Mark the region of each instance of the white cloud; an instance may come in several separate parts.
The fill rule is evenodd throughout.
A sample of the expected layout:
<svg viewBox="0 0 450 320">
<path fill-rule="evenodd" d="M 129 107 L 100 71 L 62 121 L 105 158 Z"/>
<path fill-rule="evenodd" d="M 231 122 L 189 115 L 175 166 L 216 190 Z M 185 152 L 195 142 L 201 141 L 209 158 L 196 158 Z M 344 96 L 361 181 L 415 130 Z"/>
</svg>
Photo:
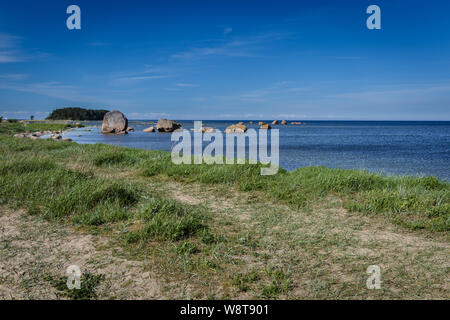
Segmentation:
<svg viewBox="0 0 450 320">
<path fill-rule="evenodd" d="M 199 87 L 201 86 L 197 84 L 185 83 L 177 83 L 176 86 L 179 87 Z"/>
<path fill-rule="evenodd" d="M 128 84 L 132 84 L 138 82 L 152 80 L 163 79 L 171 77 L 171 76 L 167 69 L 161 68 L 156 68 L 147 64 L 144 69 L 145 70 L 130 72 L 120 72 L 112 73 L 108 76 L 113 83 L 121 84 L 119 85 Z"/>
<path fill-rule="evenodd" d="M 162 75 L 158 75 L 146 76 L 142 75 L 140 76 L 136 76 L 124 77 L 115 79 L 115 81 L 122 83 L 122 84 L 127 83 L 131 83 L 140 81 L 151 80 L 159 79 L 168 78 L 168 76 Z"/>
<path fill-rule="evenodd" d="M 22 52 L 18 50 L 19 44 L 21 38 L 16 36 L 0 33 L 0 63 L 4 63 L 19 62 L 26 60 Z"/>
<path fill-rule="evenodd" d="M 267 33 L 251 37 L 231 40 L 226 42 L 222 39 L 211 41 L 213 44 L 209 46 L 199 47 L 193 47 L 184 52 L 174 54 L 169 57 L 175 59 L 196 59 L 209 56 L 218 56 L 241 57 L 255 57 L 260 56 L 255 52 L 263 50 L 263 44 L 272 41 L 279 40 L 288 34 L 276 33 Z"/>
<path fill-rule="evenodd" d="M 7 63 L 22 62 L 30 60 L 35 58 L 44 57 L 48 55 L 47 53 L 39 52 L 25 53 L 21 46 L 21 42 L 22 38 L 8 34 L 0 33 L 0 63 Z"/>
</svg>

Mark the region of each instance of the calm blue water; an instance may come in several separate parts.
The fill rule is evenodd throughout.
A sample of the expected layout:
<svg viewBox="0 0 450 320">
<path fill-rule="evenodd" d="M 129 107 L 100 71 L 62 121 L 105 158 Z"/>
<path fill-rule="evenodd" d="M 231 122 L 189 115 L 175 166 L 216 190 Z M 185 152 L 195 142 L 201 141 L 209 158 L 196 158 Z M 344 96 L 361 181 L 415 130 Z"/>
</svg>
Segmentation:
<svg viewBox="0 0 450 320">
<path fill-rule="evenodd" d="M 433 175 L 450 181 L 450 122 L 433 122 L 343 121 L 306 121 L 304 125 L 271 126 L 280 129 L 280 165 L 289 171 L 304 166 L 318 165 L 332 168 L 363 169 L 386 174 L 419 175 Z M 104 143 L 145 149 L 170 151 L 173 143 L 170 139 L 170 134 L 152 133 L 143 133 L 142 129 L 151 125 L 152 120 L 143 125 L 142 121 L 130 121 L 130 126 L 134 127 L 136 131 L 126 135 L 101 135 L 99 127 L 89 128 L 93 131 L 84 131 L 85 128 L 72 131 L 64 135 L 80 143 Z M 203 124 L 224 131 L 227 126 L 238 121 L 204 121 Z M 193 127 L 193 121 L 180 121 L 184 128 L 189 129 Z M 246 127 L 258 129 L 257 125 L 250 126 L 245 120 Z"/>
</svg>

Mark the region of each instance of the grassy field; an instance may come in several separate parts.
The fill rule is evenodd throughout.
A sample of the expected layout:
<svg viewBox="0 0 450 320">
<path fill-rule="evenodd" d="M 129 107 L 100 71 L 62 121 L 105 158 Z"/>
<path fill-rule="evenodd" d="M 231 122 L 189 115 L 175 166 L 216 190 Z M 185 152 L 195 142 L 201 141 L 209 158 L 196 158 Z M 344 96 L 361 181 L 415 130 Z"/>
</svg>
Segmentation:
<svg viewBox="0 0 450 320">
<path fill-rule="evenodd" d="M 73 127 L 83 127 L 80 124 L 76 125 L 67 124 L 59 123 L 47 123 L 31 122 L 31 121 L 26 123 L 14 122 L 0 122 L 0 134 L 12 135 L 18 133 L 26 132 L 47 131 L 60 131 L 69 129 Z"/>
<path fill-rule="evenodd" d="M 32 252 L 37 257 L 25 266 L 33 276 L 18 281 L 14 289 L 23 293 L 20 297 L 36 297 L 32 288 L 42 287 L 45 294 L 52 292 L 58 297 L 79 298 L 170 298 L 347 299 L 449 298 L 448 272 L 450 213 L 450 184 L 432 177 L 389 177 L 362 171 L 309 167 L 290 172 L 282 170 L 275 176 L 259 176 L 260 165 L 173 165 L 167 152 L 139 150 L 105 145 L 80 145 L 68 142 L 15 138 L 3 133 L 0 137 L 0 203 L 5 213 L 16 212 L 13 225 L 21 227 L 20 237 L 15 234 L 0 240 L 2 260 L 20 256 L 19 252 L 36 246 L 40 240 L 44 248 L 47 242 L 32 234 L 46 235 L 57 243 L 68 236 L 95 239 L 95 253 L 81 259 L 82 269 L 89 270 L 83 295 L 67 292 L 61 284 L 68 261 L 67 253 L 49 259 L 44 249 Z M 370 290 L 366 288 L 367 266 L 380 265 L 382 272 L 382 290 Z M 11 134 L 22 129 L 16 124 L 0 124 L 0 132 Z M 146 291 L 142 274 L 150 274 L 152 294 L 136 289 L 140 285 Z M 0 274 L 0 287 L 14 286 L 12 277 Z M 132 266 L 119 276 L 117 271 L 124 262 Z M 62 244 L 53 248 L 49 252 L 64 250 Z M 114 263 L 101 263 L 106 255 Z"/>
</svg>

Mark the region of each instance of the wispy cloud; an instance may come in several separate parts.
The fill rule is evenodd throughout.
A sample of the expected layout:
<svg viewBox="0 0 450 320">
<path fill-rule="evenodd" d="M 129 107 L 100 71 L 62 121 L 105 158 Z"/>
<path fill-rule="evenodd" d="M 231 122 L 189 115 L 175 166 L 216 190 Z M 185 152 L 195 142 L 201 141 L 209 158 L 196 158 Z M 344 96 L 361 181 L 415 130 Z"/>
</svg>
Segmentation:
<svg viewBox="0 0 450 320">
<path fill-rule="evenodd" d="M 21 38 L 16 36 L 11 35 L 2 33 L 0 33 L 0 63 L 4 63 L 21 62 L 27 60 L 25 55 L 20 48 L 20 42 Z"/>
<path fill-rule="evenodd" d="M 19 43 L 21 38 L 16 36 L 0 33 L 0 63 L 20 62 L 25 60 L 23 53 L 19 49 Z"/>
<path fill-rule="evenodd" d="M 265 102 L 269 96 L 275 96 L 279 97 L 286 94 L 290 93 L 291 95 L 297 92 L 309 91 L 311 88 L 301 87 L 292 87 L 296 83 L 289 81 L 281 81 L 283 82 L 278 82 L 268 87 L 253 90 L 246 92 L 231 95 L 219 96 L 216 97 L 219 98 L 229 100 L 237 100 L 247 102 Z"/>
<path fill-rule="evenodd" d="M 162 70 L 153 68 L 150 66 L 146 66 L 144 70 L 136 72 L 126 72 L 114 73 L 109 75 L 110 80 L 114 83 L 122 85 L 127 84 L 133 84 L 137 82 L 152 80 L 168 78 L 172 76 L 166 73 L 162 73 Z"/>
<path fill-rule="evenodd" d="M 29 77 L 28 76 L 27 74 L 0 74 L 0 79 L 15 81 L 23 80 Z"/>
<path fill-rule="evenodd" d="M 168 78 L 168 76 L 162 75 L 149 75 L 147 76 L 143 75 L 139 76 L 137 75 L 135 76 L 123 77 L 115 79 L 118 82 L 122 84 L 138 82 L 139 81 L 152 80 L 159 79 Z"/>
<path fill-rule="evenodd" d="M 47 53 L 39 52 L 25 53 L 21 45 L 22 38 L 17 36 L 1 33 L 0 34 L 0 63 L 7 63 L 22 62 L 34 59 L 35 58 L 39 58 L 44 57 L 49 55 Z"/>
<path fill-rule="evenodd" d="M 256 53 L 264 48 L 264 44 L 270 41 L 280 40 L 288 35 L 285 33 L 266 33 L 260 35 L 244 38 L 236 38 L 226 41 L 221 39 L 210 41 L 212 44 L 208 46 L 197 47 L 193 47 L 183 52 L 171 55 L 170 57 L 174 59 L 198 59 L 203 57 L 212 56 L 246 57 L 255 57 L 260 56 Z"/>
<path fill-rule="evenodd" d="M 197 84 L 185 83 L 177 83 L 176 86 L 179 87 L 199 87 L 201 86 Z"/>
<path fill-rule="evenodd" d="M 82 103 L 86 103 L 109 106 L 130 105 L 135 102 L 112 97 L 117 92 L 115 91 L 101 92 L 78 86 L 68 85 L 58 82 L 52 81 L 54 82 L 45 82 L 24 84 L 22 83 L 8 83 L 0 82 L 0 88 L 15 91 L 37 94 L 60 99 L 73 102 Z"/>
</svg>

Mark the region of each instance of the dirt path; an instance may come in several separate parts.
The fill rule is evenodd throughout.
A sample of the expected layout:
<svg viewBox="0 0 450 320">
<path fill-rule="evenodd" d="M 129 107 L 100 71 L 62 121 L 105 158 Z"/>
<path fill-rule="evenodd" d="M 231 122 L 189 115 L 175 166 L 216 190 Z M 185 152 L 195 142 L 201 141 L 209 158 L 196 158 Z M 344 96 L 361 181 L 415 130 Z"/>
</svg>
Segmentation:
<svg viewBox="0 0 450 320">
<path fill-rule="evenodd" d="M 160 293 L 160 285 L 152 274 L 144 268 L 145 261 L 130 261 L 119 257 L 115 251 L 121 248 L 110 249 L 109 240 L 103 237 L 89 234 L 58 224 L 51 224 L 37 217 L 28 215 L 22 210 L 14 211 L 2 206 L 0 210 L 0 299 L 50 299 L 63 298 L 47 279 L 47 275 L 64 276 L 69 265 L 78 265 L 83 273 L 88 271 L 96 275 L 105 275 L 104 279 L 99 285 L 96 291 L 99 299 L 159 299 L 164 298 Z"/>
<path fill-rule="evenodd" d="M 191 256 L 182 258 L 169 253 L 169 248 L 155 243 L 161 255 L 144 255 L 136 260 L 115 243 L 114 237 L 97 235 L 58 223 L 49 223 L 36 216 L 31 216 L 22 211 L 0 207 L 0 299 L 64 299 L 46 278 L 47 274 L 64 277 L 68 265 L 79 265 L 82 271 L 105 276 L 96 291 L 99 299 L 131 299 L 206 298 L 210 296 L 218 298 L 261 298 L 269 290 L 283 290 L 273 284 L 268 270 L 279 267 L 289 281 L 289 290 L 281 291 L 274 297 L 285 299 L 324 298 L 349 299 L 449 299 L 450 244 L 447 235 L 408 230 L 388 222 L 382 217 L 370 217 L 357 213 L 350 213 L 341 207 L 339 200 L 331 199 L 308 210 L 296 210 L 283 205 L 261 202 L 244 193 L 229 192 L 193 185 L 188 186 L 172 182 L 161 187 L 155 184 L 152 188 L 160 188 L 173 198 L 185 203 L 207 207 L 213 219 L 213 229 L 227 237 L 227 241 Z M 382 290 L 368 290 L 365 286 L 367 265 L 379 264 L 382 270 Z M 248 275 L 255 271 L 260 279 L 241 285 L 248 288 L 243 292 L 234 282 L 235 275 Z M 220 265 L 220 273 L 208 265 L 210 260 Z M 158 274 L 157 265 L 162 267 Z"/>
<path fill-rule="evenodd" d="M 341 200 L 330 198 L 308 210 L 295 210 L 283 205 L 252 201 L 244 194 L 220 196 L 216 193 L 192 188 L 183 188 L 172 186 L 172 197 L 190 204 L 202 204 L 214 211 L 217 218 L 221 216 L 228 221 L 238 221 L 243 235 L 249 235 L 256 248 L 243 251 L 247 254 L 240 257 L 244 262 L 241 272 L 249 272 L 256 269 L 263 270 L 272 265 L 290 269 L 293 290 L 283 297 L 292 299 L 315 298 L 398 299 L 450 299 L 450 259 L 450 246 L 448 235 L 441 233 L 432 233 L 425 231 L 413 231 L 391 223 L 381 216 L 367 216 L 360 213 L 351 213 L 341 207 Z M 382 272 L 382 290 L 367 290 L 366 285 L 367 275 L 366 270 L 369 265 L 379 265 Z"/>
</svg>

